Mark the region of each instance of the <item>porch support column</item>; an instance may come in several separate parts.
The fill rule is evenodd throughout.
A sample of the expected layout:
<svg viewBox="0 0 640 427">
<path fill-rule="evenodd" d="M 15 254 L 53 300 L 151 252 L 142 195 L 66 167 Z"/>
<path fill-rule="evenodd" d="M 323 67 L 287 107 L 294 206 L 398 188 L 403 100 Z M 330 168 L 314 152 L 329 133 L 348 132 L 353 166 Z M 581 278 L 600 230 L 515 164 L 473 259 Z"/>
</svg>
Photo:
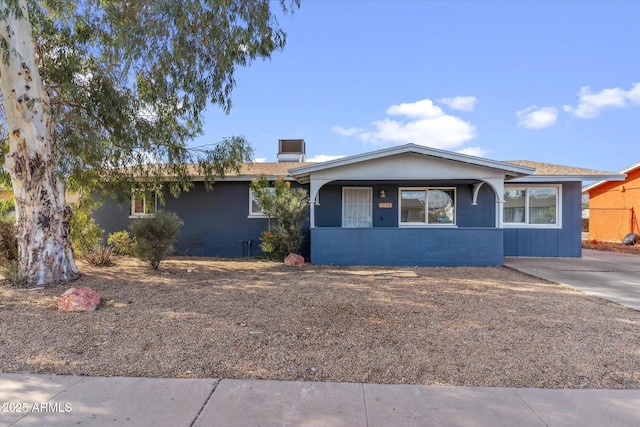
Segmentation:
<svg viewBox="0 0 640 427">
<path fill-rule="evenodd" d="M 492 178 L 489 178 L 481 180 L 488 184 L 492 187 L 496 195 L 496 203 L 495 226 L 497 228 L 503 228 L 503 218 L 504 196 L 504 179 Z"/>
<path fill-rule="evenodd" d="M 333 180 L 321 179 L 310 179 L 310 192 L 309 196 L 310 204 L 310 228 L 315 228 L 315 205 L 319 205 L 318 197 L 320 188 L 327 183 Z"/>
</svg>

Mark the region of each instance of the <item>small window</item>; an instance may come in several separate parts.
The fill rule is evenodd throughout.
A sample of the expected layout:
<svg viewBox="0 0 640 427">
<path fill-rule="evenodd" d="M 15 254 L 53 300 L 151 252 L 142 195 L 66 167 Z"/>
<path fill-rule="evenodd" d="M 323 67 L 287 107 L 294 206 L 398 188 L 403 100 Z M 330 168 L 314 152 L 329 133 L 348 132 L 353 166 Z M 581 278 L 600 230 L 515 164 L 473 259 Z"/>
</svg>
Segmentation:
<svg viewBox="0 0 640 427">
<path fill-rule="evenodd" d="M 372 217 L 372 187 L 343 187 L 342 208 L 342 228 L 369 228 L 373 226 Z"/>
<path fill-rule="evenodd" d="M 135 190 L 132 192 L 131 209 L 131 216 L 135 217 L 148 216 L 152 216 L 156 214 L 157 208 L 157 195 L 155 192 L 151 192 L 151 194 L 145 194 L 145 192 L 141 190 Z"/>
<path fill-rule="evenodd" d="M 455 225 L 455 188 L 400 188 L 400 225 Z"/>
<path fill-rule="evenodd" d="M 260 204 L 258 199 L 253 190 L 249 189 L 249 217 L 257 217 L 262 218 L 266 216 Z M 271 187 L 265 189 L 268 193 L 275 194 L 275 188 Z"/>
<path fill-rule="evenodd" d="M 560 226 L 560 186 L 555 186 L 551 187 L 545 186 L 532 186 L 530 187 L 505 187 L 504 198 L 504 221 L 505 225 L 546 226 Z"/>
</svg>

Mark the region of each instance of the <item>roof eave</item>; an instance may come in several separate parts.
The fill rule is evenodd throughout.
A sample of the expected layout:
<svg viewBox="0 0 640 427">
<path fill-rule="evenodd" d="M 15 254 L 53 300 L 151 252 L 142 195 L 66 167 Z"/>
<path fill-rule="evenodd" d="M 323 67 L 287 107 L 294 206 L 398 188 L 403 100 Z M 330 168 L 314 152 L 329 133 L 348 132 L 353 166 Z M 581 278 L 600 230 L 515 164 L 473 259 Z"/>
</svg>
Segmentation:
<svg viewBox="0 0 640 427">
<path fill-rule="evenodd" d="M 325 162 L 314 165 L 310 165 L 289 170 L 289 174 L 300 181 L 307 180 L 307 176 L 311 173 L 343 166 L 348 166 L 353 164 L 399 154 L 412 153 L 436 157 L 446 160 L 456 161 L 505 171 L 507 175 L 518 176 L 526 176 L 534 173 L 535 169 L 529 167 L 458 153 L 426 147 L 414 144 L 404 145 L 351 156 Z"/>
<path fill-rule="evenodd" d="M 581 181 L 588 181 L 596 179 L 598 180 L 617 181 L 623 181 L 627 175 L 615 174 L 609 175 L 533 175 L 512 179 L 508 181 L 509 183 L 516 182 L 558 182 Z"/>
<path fill-rule="evenodd" d="M 598 181 L 591 184 L 590 185 L 583 188 L 583 192 L 587 192 L 599 186 L 604 184 L 608 181 L 610 181 L 606 179 L 598 178 L 597 177 Z M 618 172 L 620 174 L 624 174 L 626 179 L 627 173 L 631 172 L 640 167 L 640 162 L 637 162 L 623 169 Z"/>
</svg>

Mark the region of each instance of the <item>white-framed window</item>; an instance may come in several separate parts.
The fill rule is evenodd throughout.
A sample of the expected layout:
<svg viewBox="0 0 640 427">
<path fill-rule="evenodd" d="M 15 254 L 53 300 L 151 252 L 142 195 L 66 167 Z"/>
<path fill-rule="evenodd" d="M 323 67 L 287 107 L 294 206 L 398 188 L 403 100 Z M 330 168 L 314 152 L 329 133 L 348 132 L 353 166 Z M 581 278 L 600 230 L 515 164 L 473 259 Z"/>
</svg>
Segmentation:
<svg viewBox="0 0 640 427">
<path fill-rule="evenodd" d="M 561 186 L 537 185 L 522 186 L 516 185 L 505 185 L 504 195 L 503 222 L 505 226 L 528 227 L 555 228 L 561 226 Z"/>
<path fill-rule="evenodd" d="M 424 225 L 451 226 L 456 224 L 456 215 L 455 211 L 456 201 L 456 189 L 453 187 L 410 187 L 410 188 L 399 188 L 399 209 L 400 225 L 409 226 Z"/>
<path fill-rule="evenodd" d="M 256 195 L 251 188 L 249 191 L 249 218 L 265 218 L 266 216 L 262 208 Z M 265 189 L 268 193 L 275 194 L 275 188 L 271 187 Z"/>
<path fill-rule="evenodd" d="M 145 217 L 154 216 L 157 210 L 157 195 L 155 191 L 150 194 L 145 194 L 145 191 L 141 190 L 133 190 L 131 198 L 131 217 Z"/>
<path fill-rule="evenodd" d="M 373 226 L 372 215 L 372 187 L 343 187 L 342 192 L 342 228 L 369 228 Z"/>
</svg>

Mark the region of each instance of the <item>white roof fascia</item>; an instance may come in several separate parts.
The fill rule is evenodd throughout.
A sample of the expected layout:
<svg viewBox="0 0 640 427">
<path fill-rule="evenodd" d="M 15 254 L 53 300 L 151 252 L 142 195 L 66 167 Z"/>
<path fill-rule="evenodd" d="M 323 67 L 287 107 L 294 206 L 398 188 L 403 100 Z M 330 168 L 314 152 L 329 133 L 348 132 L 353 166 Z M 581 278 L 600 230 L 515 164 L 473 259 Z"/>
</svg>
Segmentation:
<svg viewBox="0 0 640 427">
<path fill-rule="evenodd" d="M 597 179 L 611 181 L 623 181 L 627 175 L 619 174 L 614 174 L 610 175 L 540 175 L 533 175 L 506 180 L 508 183 L 517 182 L 558 182 L 581 181 L 587 181 Z"/>
<path fill-rule="evenodd" d="M 296 181 L 295 179 L 289 176 L 262 175 L 229 175 L 222 178 L 218 176 L 214 176 L 214 182 L 246 182 L 261 178 L 263 176 L 269 181 L 275 181 L 281 177 L 284 181 Z M 199 175 L 197 176 L 192 176 L 191 179 L 194 182 L 200 182 L 204 181 L 204 176 Z M 167 182 L 175 181 L 175 178 L 166 177 L 165 180 Z"/>
<path fill-rule="evenodd" d="M 597 181 L 583 188 L 583 192 L 587 192 L 592 189 L 601 185 L 608 181 L 611 181 L 611 179 L 602 179 L 600 176 L 598 181 Z M 618 173 L 623 174 L 625 174 L 639 167 L 640 167 L 640 162 L 637 162 L 619 171 L 618 172 Z"/>
<path fill-rule="evenodd" d="M 300 182 L 306 181 L 298 178 L 319 171 L 353 164 L 404 153 L 413 153 L 466 163 L 505 171 L 520 175 L 529 175 L 533 173 L 535 169 L 527 167 L 489 159 L 427 147 L 415 144 L 407 144 L 403 145 L 351 156 L 312 165 L 297 168 L 293 168 L 288 171 L 290 175 L 299 179 Z"/>
</svg>

